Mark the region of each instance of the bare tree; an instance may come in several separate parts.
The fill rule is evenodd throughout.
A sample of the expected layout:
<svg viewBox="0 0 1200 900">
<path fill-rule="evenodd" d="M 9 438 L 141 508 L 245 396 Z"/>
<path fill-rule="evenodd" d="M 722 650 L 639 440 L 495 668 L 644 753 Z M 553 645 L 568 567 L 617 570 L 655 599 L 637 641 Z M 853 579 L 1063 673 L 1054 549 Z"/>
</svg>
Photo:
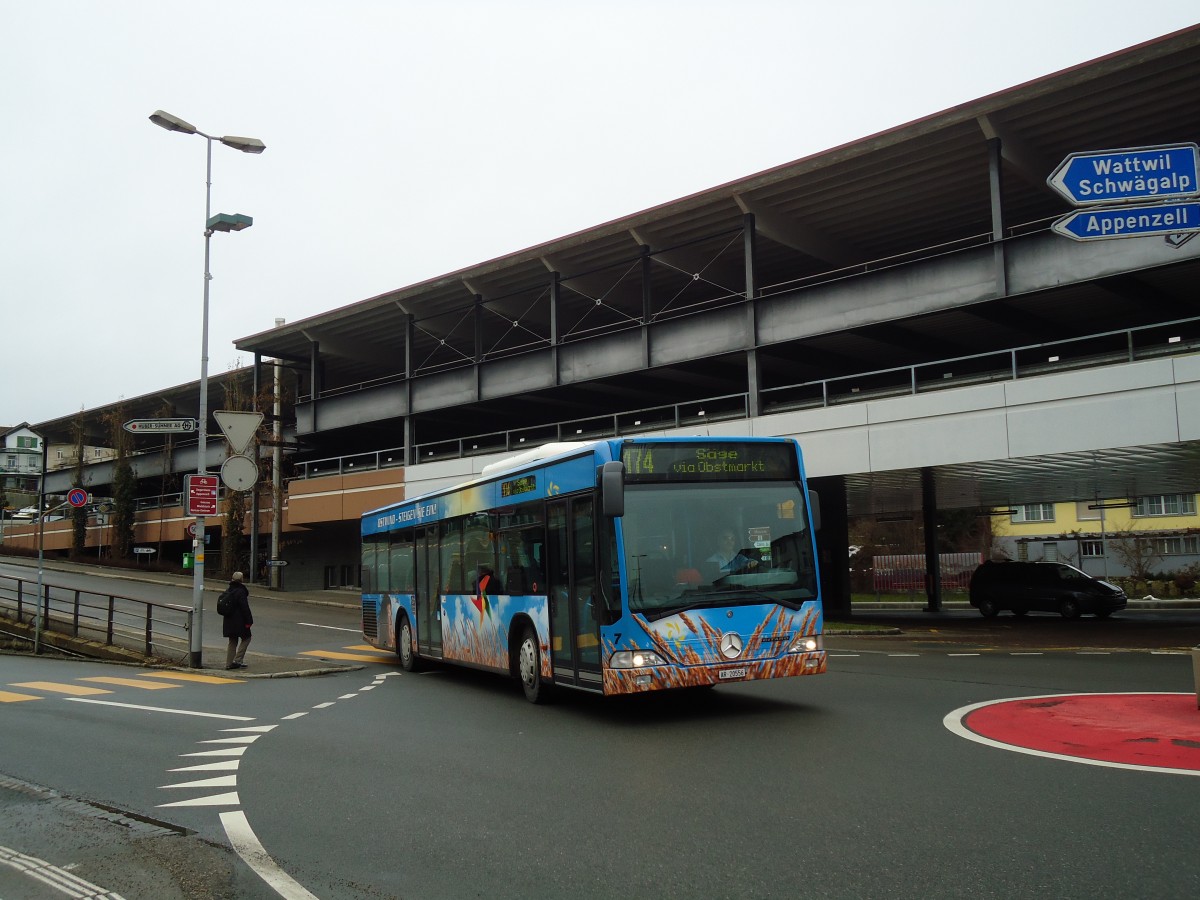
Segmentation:
<svg viewBox="0 0 1200 900">
<path fill-rule="evenodd" d="M 1139 581 L 1148 581 L 1154 566 L 1162 560 L 1162 554 L 1158 551 L 1152 538 L 1139 533 L 1132 525 L 1116 530 L 1108 540 L 1108 544 L 1114 555 L 1128 570 L 1133 578 Z"/>
</svg>

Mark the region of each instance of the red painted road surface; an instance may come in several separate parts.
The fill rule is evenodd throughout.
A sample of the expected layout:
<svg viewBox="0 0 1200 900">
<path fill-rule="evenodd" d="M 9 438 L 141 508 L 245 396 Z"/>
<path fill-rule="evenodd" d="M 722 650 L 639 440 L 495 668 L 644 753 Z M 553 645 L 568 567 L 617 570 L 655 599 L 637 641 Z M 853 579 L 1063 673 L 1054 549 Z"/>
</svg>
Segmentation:
<svg viewBox="0 0 1200 900">
<path fill-rule="evenodd" d="M 1118 765 L 1194 771 L 1200 773 L 1200 717 L 1196 694 L 1146 693 L 1065 695 L 996 701 L 966 710 L 959 721 L 966 730 L 987 740 L 1029 751 Z"/>
</svg>

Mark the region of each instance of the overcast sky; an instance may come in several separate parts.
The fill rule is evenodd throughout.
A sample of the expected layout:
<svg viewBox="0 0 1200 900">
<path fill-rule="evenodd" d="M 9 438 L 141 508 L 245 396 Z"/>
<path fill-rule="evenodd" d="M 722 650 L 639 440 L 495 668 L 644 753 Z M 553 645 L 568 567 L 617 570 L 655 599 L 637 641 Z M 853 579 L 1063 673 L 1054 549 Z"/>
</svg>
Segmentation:
<svg viewBox="0 0 1200 900">
<path fill-rule="evenodd" d="M 0 0 L 0 335 L 0 426 L 43 421 L 198 379 L 200 370 L 206 141 L 159 129 L 147 117 L 162 108 L 210 134 L 258 137 L 268 149 L 256 156 L 213 145 L 213 211 L 251 215 L 253 228 L 212 238 L 210 373 L 253 362 L 233 349 L 234 340 L 351 303 L 540 243 L 802 157 L 1200 22 L 1196 0 L 1009 0 L 1001 5 L 970 0 L 835 3 L 810 0 L 558 0 L 509 2 L 308 0 Z"/>
</svg>

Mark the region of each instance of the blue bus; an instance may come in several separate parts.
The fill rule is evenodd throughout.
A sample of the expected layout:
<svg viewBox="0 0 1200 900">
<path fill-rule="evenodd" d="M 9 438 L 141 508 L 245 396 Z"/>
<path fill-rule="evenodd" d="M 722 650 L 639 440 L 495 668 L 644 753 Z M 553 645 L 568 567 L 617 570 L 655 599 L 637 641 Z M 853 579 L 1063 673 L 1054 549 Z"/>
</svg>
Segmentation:
<svg viewBox="0 0 1200 900">
<path fill-rule="evenodd" d="M 487 467 L 477 479 L 365 513 L 362 518 L 362 631 L 367 643 L 393 651 L 408 672 L 429 661 L 442 661 L 509 674 L 519 680 L 529 701 L 542 702 L 559 686 L 612 695 L 823 673 L 827 663 L 821 635 L 823 618 L 814 535 L 820 511 L 806 487 L 800 446 L 792 439 L 727 437 L 621 439 L 547 445 Z"/>
</svg>

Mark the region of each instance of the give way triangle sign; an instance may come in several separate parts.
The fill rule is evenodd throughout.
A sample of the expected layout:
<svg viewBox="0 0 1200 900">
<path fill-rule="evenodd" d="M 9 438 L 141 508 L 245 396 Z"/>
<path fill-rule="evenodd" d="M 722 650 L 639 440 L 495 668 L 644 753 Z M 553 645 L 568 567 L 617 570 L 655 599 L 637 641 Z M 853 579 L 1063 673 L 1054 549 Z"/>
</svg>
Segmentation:
<svg viewBox="0 0 1200 900">
<path fill-rule="evenodd" d="M 227 440 L 234 455 L 243 455 L 248 448 L 264 418 L 264 414 L 260 412 L 232 411 L 214 411 L 213 415 Z"/>
</svg>

